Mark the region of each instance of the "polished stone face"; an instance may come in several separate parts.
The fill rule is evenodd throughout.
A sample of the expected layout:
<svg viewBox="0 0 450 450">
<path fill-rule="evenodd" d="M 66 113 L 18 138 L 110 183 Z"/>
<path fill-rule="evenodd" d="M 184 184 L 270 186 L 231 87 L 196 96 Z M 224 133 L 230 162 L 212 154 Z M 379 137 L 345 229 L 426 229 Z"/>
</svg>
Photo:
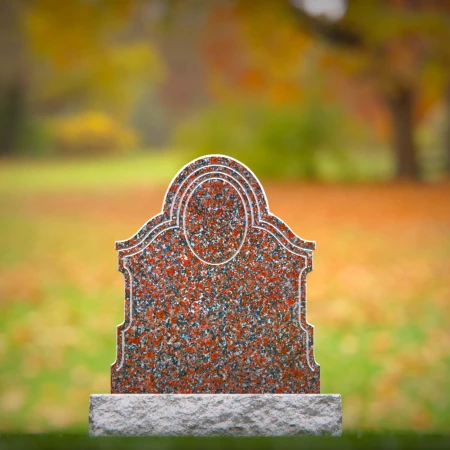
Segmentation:
<svg viewBox="0 0 450 450">
<path fill-rule="evenodd" d="M 148 222 L 131 239 L 116 243 L 119 254 L 119 270 L 125 275 L 125 321 L 117 329 L 117 358 L 111 369 L 111 393 L 320 393 L 319 366 L 315 363 L 313 351 L 313 330 L 306 320 L 306 274 L 311 270 L 313 242 L 299 239 L 281 220 L 270 214 L 262 187 L 254 175 L 244 166 L 233 159 L 222 156 L 209 156 L 194 161 L 181 170 L 170 185 L 164 202 L 163 211 Z"/>
</svg>

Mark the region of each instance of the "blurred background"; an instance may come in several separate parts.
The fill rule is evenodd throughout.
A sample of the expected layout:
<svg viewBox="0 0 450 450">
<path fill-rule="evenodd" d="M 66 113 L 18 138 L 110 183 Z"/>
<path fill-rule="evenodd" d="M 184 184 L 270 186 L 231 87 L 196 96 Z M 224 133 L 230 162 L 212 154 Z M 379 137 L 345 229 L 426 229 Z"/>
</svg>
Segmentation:
<svg viewBox="0 0 450 450">
<path fill-rule="evenodd" d="M 123 278 L 117 270 L 114 241 L 129 238 L 149 218 L 159 212 L 167 184 L 180 168 L 195 157 L 211 153 L 228 154 L 247 164 L 264 183 L 272 212 L 282 218 L 301 237 L 317 241 L 314 270 L 309 276 L 308 321 L 315 325 L 316 358 L 322 369 L 322 393 L 342 393 L 345 430 L 420 430 L 447 433 L 450 420 L 450 305 L 450 1 L 444 0 L 179 0 L 0 0 L 0 432 L 87 431 L 89 393 L 109 393 L 109 368 L 115 357 L 115 326 L 123 321 Z"/>
</svg>

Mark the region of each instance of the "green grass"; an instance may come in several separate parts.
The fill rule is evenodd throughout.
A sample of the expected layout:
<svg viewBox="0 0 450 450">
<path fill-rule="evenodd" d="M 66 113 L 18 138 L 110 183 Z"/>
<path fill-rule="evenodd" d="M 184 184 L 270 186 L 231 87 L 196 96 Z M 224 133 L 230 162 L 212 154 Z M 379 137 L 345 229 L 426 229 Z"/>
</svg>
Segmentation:
<svg viewBox="0 0 450 450">
<path fill-rule="evenodd" d="M 0 163 L 0 195 L 15 193 L 40 193 L 56 191 L 70 191 L 79 190 L 83 191 L 102 190 L 107 190 L 111 188 L 159 183 L 172 178 L 182 165 L 180 156 L 175 154 L 158 153 L 143 154 L 139 153 L 120 157 L 111 157 L 106 159 L 96 158 L 88 160 L 84 159 L 62 160 L 20 160 Z"/>
<path fill-rule="evenodd" d="M 30 162 L 1 162 L 0 173 L 0 432 L 39 433 L 53 431 L 87 433 L 88 394 L 109 392 L 109 368 L 115 357 L 115 326 L 123 320 L 123 277 L 117 270 L 114 241 L 129 237 L 152 215 L 159 212 L 166 185 L 186 161 L 169 154 L 150 154 L 103 160 Z M 425 430 L 446 433 L 450 422 L 450 349 L 448 337 L 448 274 L 450 270 L 450 239 L 449 186 L 351 186 L 304 184 L 285 185 L 271 182 L 266 187 L 272 209 L 302 236 L 318 240 L 314 272 L 308 276 L 308 319 L 315 327 L 315 356 L 321 367 L 321 392 L 343 394 L 343 430 Z M 313 439 L 213 440 L 217 449 L 230 445 L 260 448 L 321 448 L 342 443 L 342 448 L 363 446 L 406 448 L 419 442 L 441 444 L 444 438 L 415 434 L 373 435 L 361 440 L 347 433 L 341 440 Z M 53 436 L 34 437 L 4 436 L 0 439 L 0 448 L 59 446 L 130 448 L 148 445 L 154 448 L 189 448 L 207 446 L 209 439 L 89 440 L 78 435 L 70 438 Z"/>
</svg>

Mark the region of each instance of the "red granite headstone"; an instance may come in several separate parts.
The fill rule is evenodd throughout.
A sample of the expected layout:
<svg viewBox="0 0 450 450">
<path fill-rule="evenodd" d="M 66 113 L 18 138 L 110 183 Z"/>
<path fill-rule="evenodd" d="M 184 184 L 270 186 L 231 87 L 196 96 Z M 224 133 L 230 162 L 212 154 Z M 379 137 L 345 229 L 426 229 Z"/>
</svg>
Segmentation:
<svg viewBox="0 0 450 450">
<path fill-rule="evenodd" d="M 117 329 L 117 358 L 111 369 L 111 393 L 320 393 L 320 370 L 314 359 L 313 346 L 313 327 L 306 322 L 306 275 L 312 268 L 312 253 L 316 243 L 300 239 L 279 219 L 270 213 L 263 189 L 256 177 L 249 169 L 234 159 L 223 156 L 208 156 L 193 161 L 182 169 L 169 186 L 163 205 L 163 212 L 150 220 L 130 239 L 115 243 L 119 254 L 119 270 L 125 275 L 125 320 Z"/>
</svg>

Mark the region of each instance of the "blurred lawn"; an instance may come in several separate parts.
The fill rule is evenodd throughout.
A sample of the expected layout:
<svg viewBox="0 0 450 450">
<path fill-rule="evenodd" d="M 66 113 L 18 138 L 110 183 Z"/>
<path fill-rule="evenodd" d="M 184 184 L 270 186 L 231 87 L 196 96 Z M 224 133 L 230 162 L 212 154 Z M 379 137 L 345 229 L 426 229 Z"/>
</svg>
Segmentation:
<svg viewBox="0 0 450 450">
<path fill-rule="evenodd" d="M 309 276 L 308 319 L 316 328 L 316 358 L 322 368 L 322 392 L 343 394 L 344 429 L 419 430 L 446 432 L 450 421 L 450 337 L 448 331 L 450 315 L 450 184 L 368 184 L 360 185 L 266 182 L 265 186 L 272 212 L 284 219 L 299 236 L 317 241 L 314 271 Z M 114 241 L 129 237 L 150 217 L 159 212 L 167 184 L 184 162 L 169 156 L 156 155 L 122 159 L 42 163 L 2 162 L 0 168 L 0 431 L 44 432 L 55 430 L 86 432 L 89 394 L 109 392 L 109 367 L 115 358 L 115 326 L 123 320 L 123 278 L 118 272 Z"/>
<path fill-rule="evenodd" d="M 168 158 L 167 154 L 156 153 L 150 155 L 140 154 L 128 155 L 120 157 L 63 160 L 65 159 L 42 159 L 18 160 L 7 163 L 0 163 L 0 195 L 16 193 L 26 194 L 40 192 L 49 192 L 63 190 L 71 191 L 80 190 L 84 191 L 116 189 L 118 187 L 164 182 L 171 179 L 180 168 L 179 157 L 175 154 L 171 154 Z"/>
</svg>

